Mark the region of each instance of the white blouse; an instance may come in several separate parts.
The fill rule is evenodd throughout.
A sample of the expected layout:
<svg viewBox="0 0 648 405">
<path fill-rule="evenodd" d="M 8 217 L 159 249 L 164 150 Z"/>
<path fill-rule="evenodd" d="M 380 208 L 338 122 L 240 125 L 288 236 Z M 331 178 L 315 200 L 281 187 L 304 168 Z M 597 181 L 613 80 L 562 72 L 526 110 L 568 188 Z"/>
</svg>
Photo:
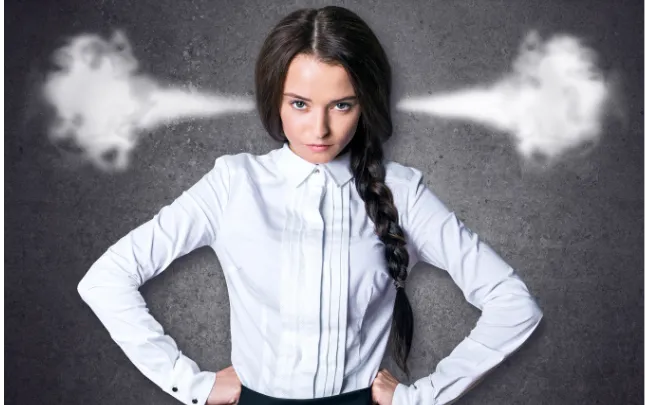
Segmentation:
<svg viewBox="0 0 648 405">
<path fill-rule="evenodd" d="M 207 244 L 216 252 L 228 287 L 231 313 L 231 362 L 243 385 L 268 396 L 303 399 L 331 396 L 371 386 L 386 351 L 396 291 L 386 267 L 383 249 L 354 185 L 348 153 L 326 164 L 311 164 L 294 153 L 287 144 L 264 155 L 242 153 L 218 157 L 212 170 L 152 218 L 117 241 L 92 265 L 77 287 L 80 294 L 130 360 L 146 377 L 184 404 L 205 404 L 216 378 L 213 371 L 200 370 L 195 361 L 185 356 L 149 312 L 137 288 L 166 269 L 177 258 Z M 409 272 L 419 259 L 447 271 L 461 289 L 468 302 L 483 311 L 474 329 L 431 373 L 410 385 L 398 384 L 392 405 L 448 404 L 523 344 L 540 322 L 543 313 L 518 275 L 427 188 L 419 170 L 386 160 L 386 183 L 392 191 L 410 256 Z"/>
</svg>

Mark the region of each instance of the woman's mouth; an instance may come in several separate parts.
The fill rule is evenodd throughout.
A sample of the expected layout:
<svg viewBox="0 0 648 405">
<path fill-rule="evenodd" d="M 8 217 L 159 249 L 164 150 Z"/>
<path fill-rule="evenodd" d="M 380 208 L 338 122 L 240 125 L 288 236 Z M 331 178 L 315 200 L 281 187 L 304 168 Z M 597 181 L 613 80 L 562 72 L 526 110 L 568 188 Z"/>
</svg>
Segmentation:
<svg viewBox="0 0 648 405">
<path fill-rule="evenodd" d="M 326 150 L 332 145 L 307 145 L 312 151 L 317 152 L 321 152 Z"/>
</svg>

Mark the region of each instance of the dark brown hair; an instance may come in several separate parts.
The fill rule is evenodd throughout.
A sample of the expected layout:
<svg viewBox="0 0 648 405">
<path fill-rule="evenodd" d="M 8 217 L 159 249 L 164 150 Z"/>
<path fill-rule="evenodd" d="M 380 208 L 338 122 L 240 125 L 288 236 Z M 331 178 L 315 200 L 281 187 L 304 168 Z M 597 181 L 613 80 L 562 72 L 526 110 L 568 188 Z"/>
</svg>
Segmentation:
<svg viewBox="0 0 648 405">
<path fill-rule="evenodd" d="M 409 260 L 404 234 L 398 222 L 398 214 L 391 191 L 385 183 L 385 172 L 382 143 L 392 135 L 391 104 L 391 68 L 385 52 L 374 33 L 360 17 L 348 9 L 336 6 L 328 6 L 318 9 L 309 8 L 293 11 L 277 23 L 263 43 L 255 68 L 255 86 L 257 107 L 264 127 L 272 138 L 286 143 L 279 112 L 285 80 L 290 63 L 297 54 L 310 55 L 325 63 L 344 67 L 350 77 L 362 110 L 356 131 L 352 139 L 341 153 L 351 152 L 351 168 L 354 174 L 356 189 L 365 203 L 366 212 L 375 225 L 375 233 L 383 243 L 388 271 L 395 281 L 406 280 Z M 404 288 L 398 288 L 396 297 L 390 338 L 394 360 L 409 378 L 409 371 L 406 363 L 410 351 L 413 332 L 413 312 Z"/>
</svg>

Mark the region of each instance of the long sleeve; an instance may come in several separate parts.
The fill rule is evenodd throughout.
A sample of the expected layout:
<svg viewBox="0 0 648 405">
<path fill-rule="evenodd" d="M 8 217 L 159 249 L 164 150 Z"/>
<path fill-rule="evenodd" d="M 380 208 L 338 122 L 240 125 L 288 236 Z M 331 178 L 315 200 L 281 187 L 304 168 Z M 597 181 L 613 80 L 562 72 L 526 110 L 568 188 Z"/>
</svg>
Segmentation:
<svg viewBox="0 0 648 405">
<path fill-rule="evenodd" d="M 228 200 L 229 180 L 229 171 L 224 157 L 219 157 L 211 170 L 170 204 L 165 206 L 150 220 L 132 230 L 113 245 L 93 264 L 78 285 L 78 292 L 129 359 L 142 373 L 166 392 L 185 404 L 205 404 L 215 381 L 215 373 L 200 370 L 195 361 L 182 354 L 173 338 L 164 333 L 162 326 L 152 317 L 138 288 L 147 281 L 163 272 L 173 261 L 195 249 L 212 244 L 216 236 L 223 213 Z"/>
<path fill-rule="evenodd" d="M 421 260 L 446 271 L 462 291 L 465 298 L 469 303 L 481 310 L 480 318 L 471 333 L 446 357 L 440 361 L 432 374 L 418 380 L 411 385 L 398 384 L 394 396 L 392 405 L 441 405 L 453 402 L 479 382 L 484 376 L 523 344 L 536 328 L 542 317 L 541 310 L 523 282 L 511 266 L 501 259 L 498 254 L 469 229 L 425 186 L 421 172 L 412 168 L 414 175 L 410 184 L 408 199 L 408 211 L 405 228 Z"/>
</svg>

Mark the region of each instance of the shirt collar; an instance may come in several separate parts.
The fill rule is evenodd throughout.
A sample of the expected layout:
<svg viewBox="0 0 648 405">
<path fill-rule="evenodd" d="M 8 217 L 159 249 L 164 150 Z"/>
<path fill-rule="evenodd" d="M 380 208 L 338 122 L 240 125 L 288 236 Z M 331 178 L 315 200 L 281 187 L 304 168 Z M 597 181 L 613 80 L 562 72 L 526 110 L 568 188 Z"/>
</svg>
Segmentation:
<svg viewBox="0 0 648 405">
<path fill-rule="evenodd" d="M 287 142 L 277 152 L 277 164 L 282 173 L 288 180 L 293 187 L 297 187 L 313 173 L 318 167 L 326 169 L 339 188 L 353 178 L 353 174 L 350 167 L 350 151 L 342 155 L 338 155 L 330 162 L 323 164 L 316 164 L 309 162 L 302 158 L 291 150 Z"/>
</svg>

